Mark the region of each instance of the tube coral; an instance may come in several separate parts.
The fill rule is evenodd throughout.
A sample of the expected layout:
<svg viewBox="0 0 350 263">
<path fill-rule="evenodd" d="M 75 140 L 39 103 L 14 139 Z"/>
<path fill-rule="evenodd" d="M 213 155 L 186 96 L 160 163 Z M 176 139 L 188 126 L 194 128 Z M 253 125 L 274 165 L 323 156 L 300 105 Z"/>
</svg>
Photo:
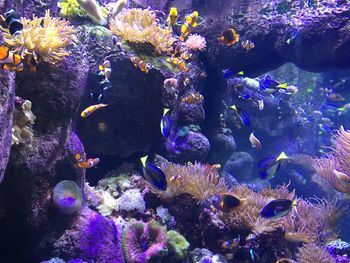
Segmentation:
<svg viewBox="0 0 350 263">
<path fill-rule="evenodd" d="M 223 178 L 220 178 L 218 173 L 216 169 L 207 164 L 196 163 L 194 164 L 183 165 L 171 163 L 163 163 L 159 166 L 166 176 L 166 178 L 168 185 L 167 190 L 164 192 L 153 189 L 155 191 L 163 198 L 169 198 L 177 196 L 186 193 L 192 195 L 195 199 L 200 200 L 206 200 L 211 198 L 215 196 L 221 192 L 226 192 L 228 188 Z"/>
<path fill-rule="evenodd" d="M 120 37 L 124 40 L 129 42 L 142 44 L 145 43 L 152 45 L 158 54 L 165 53 L 169 53 L 173 50 L 172 45 L 175 40 L 172 35 L 172 31 L 169 29 L 165 29 L 161 27 L 156 21 L 156 17 L 154 12 L 148 9 L 141 9 L 133 8 L 131 9 L 124 10 L 115 17 L 115 19 L 111 19 L 110 24 L 110 28 L 112 32 L 116 35 Z"/>
<path fill-rule="evenodd" d="M 37 62 L 43 61 L 54 65 L 59 61 L 60 61 L 70 54 L 66 50 L 67 45 L 71 44 L 74 39 L 75 41 L 75 29 L 65 20 L 58 18 L 54 18 L 50 16 L 50 11 L 47 10 L 44 17 L 39 18 L 34 16 L 32 20 L 26 18 L 22 18 L 21 21 L 24 26 L 22 33 L 15 36 L 11 35 L 8 31 L 3 33 L 3 39 L 5 43 L 13 47 L 15 52 L 21 55 L 22 58 L 29 56 Z"/>
<path fill-rule="evenodd" d="M 321 158 L 315 158 L 313 161 L 313 166 L 317 173 L 323 180 L 325 182 L 335 190 L 342 193 L 350 194 L 350 132 L 341 127 L 334 136 L 334 140 L 335 142 L 331 152 L 325 156 Z"/>
<path fill-rule="evenodd" d="M 167 253 L 167 238 L 165 232 L 156 221 L 153 220 L 147 223 L 134 223 L 124 230 L 123 235 L 123 239 L 122 243 L 123 247 L 124 255 L 128 263 L 132 263 L 147 262 L 151 259 L 159 258 Z"/>
<path fill-rule="evenodd" d="M 297 256 L 297 262 L 300 263 L 316 263 L 314 262 L 321 263 L 335 263 L 335 261 L 328 252 L 324 249 L 314 244 L 304 244 L 299 250 Z"/>
</svg>

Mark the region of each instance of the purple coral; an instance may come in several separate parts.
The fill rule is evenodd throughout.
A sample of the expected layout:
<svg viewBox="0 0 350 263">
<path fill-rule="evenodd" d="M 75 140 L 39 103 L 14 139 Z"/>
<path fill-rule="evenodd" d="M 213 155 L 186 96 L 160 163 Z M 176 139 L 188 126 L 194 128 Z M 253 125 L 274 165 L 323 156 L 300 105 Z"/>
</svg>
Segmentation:
<svg viewBox="0 0 350 263">
<path fill-rule="evenodd" d="M 124 230 L 123 237 L 123 249 L 126 260 L 129 263 L 139 263 L 148 262 L 152 258 L 162 257 L 167 251 L 167 239 L 166 234 L 157 222 L 153 220 L 147 223 L 136 223 L 130 226 L 128 229 Z"/>
</svg>

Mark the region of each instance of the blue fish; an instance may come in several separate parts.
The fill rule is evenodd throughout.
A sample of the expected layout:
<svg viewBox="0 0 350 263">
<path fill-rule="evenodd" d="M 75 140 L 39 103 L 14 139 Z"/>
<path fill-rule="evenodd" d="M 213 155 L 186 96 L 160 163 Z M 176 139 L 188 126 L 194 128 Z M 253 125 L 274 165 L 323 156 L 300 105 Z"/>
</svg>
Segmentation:
<svg viewBox="0 0 350 263">
<path fill-rule="evenodd" d="M 247 126 L 250 126 L 251 122 L 252 119 L 250 114 L 246 111 L 241 108 L 240 108 L 235 105 L 230 106 L 230 107 L 233 111 L 234 109 L 234 111 L 240 119 L 243 124 Z"/>
<path fill-rule="evenodd" d="M 245 72 L 241 71 L 237 73 L 236 73 L 230 69 L 226 69 L 224 70 L 223 71 L 223 77 L 226 79 L 228 79 L 238 75 L 242 75 L 241 76 L 245 74 L 243 73 Z"/>
<path fill-rule="evenodd" d="M 240 247 L 236 249 L 235 250 L 233 254 L 233 259 L 234 259 L 240 262 L 255 262 L 256 260 L 256 255 L 253 249 L 244 247 Z"/>
<path fill-rule="evenodd" d="M 172 126 L 172 122 L 170 117 L 168 113 L 169 111 L 169 109 L 165 108 L 164 107 L 163 116 L 160 123 L 160 127 L 162 135 L 166 138 L 168 138 L 169 137 Z"/>
<path fill-rule="evenodd" d="M 147 161 L 148 156 L 143 156 L 145 157 L 140 158 L 143 168 L 143 175 L 146 181 L 151 184 L 151 185 L 157 189 L 162 191 L 166 191 L 167 187 L 167 182 L 166 177 L 163 171 L 159 168 L 153 164 Z"/>
<path fill-rule="evenodd" d="M 286 216 L 297 203 L 297 199 L 292 200 L 286 199 L 276 199 L 267 204 L 261 211 L 260 214 L 262 217 L 272 219 L 280 218 Z"/>
<path fill-rule="evenodd" d="M 340 112 L 344 112 L 347 110 L 343 107 L 337 107 L 336 105 L 328 103 L 327 103 L 323 105 L 322 105 L 321 109 L 320 109 L 322 113 L 324 113 L 328 114 L 333 115 L 339 114 Z"/>
<path fill-rule="evenodd" d="M 288 157 L 283 151 L 277 158 L 273 157 L 268 157 L 261 160 L 258 165 L 258 172 L 262 180 L 268 180 L 272 178 L 277 173 L 280 168 L 281 162 L 283 160 L 288 159 Z"/>
</svg>

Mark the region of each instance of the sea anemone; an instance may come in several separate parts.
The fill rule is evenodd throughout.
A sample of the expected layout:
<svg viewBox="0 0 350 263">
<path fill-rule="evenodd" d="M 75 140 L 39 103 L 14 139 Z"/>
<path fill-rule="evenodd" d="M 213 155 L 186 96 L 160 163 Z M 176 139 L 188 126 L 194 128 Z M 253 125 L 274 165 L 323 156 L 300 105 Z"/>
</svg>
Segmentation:
<svg viewBox="0 0 350 263">
<path fill-rule="evenodd" d="M 169 29 L 164 29 L 158 24 L 156 20 L 156 16 L 154 12 L 148 9 L 143 9 L 134 8 L 130 9 L 124 10 L 117 15 L 115 19 L 111 19 L 110 24 L 110 28 L 113 33 L 121 38 L 126 41 L 134 43 L 142 44 L 146 43 L 152 45 L 158 54 L 165 53 L 170 53 L 173 49 L 172 45 L 175 40 L 172 35 L 172 31 Z"/>
<path fill-rule="evenodd" d="M 209 199 L 215 196 L 221 192 L 226 192 L 228 188 L 223 178 L 220 178 L 217 170 L 210 165 L 206 164 L 197 163 L 184 165 L 176 164 L 170 162 L 166 163 L 163 163 L 159 166 L 166 176 L 166 178 L 168 185 L 167 190 L 164 192 L 153 189 L 163 198 L 171 198 L 185 193 L 189 194 L 196 199 L 200 201 Z"/>
<path fill-rule="evenodd" d="M 122 243 L 123 247 L 124 255 L 128 263 L 132 263 L 147 262 L 152 259 L 159 258 L 163 256 L 167 253 L 167 239 L 165 231 L 161 227 L 156 221 L 152 220 L 151 222 L 145 223 L 138 222 L 131 225 L 123 231 L 123 239 Z"/>
<path fill-rule="evenodd" d="M 316 263 L 314 262 L 321 263 L 335 263 L 335 261 L 327 251 L 327 250 L 316 245 L 311 243 L 312 244 L 305 244 L 300 248 L 299 249 L 297 256 L 297 262 L 300 263 Z"/>
<path fill-rule="evenodd" d="M 50 11 L 47 10 L 44 17 L 39 18 L 33 15 L 33 19 L 22 18 L 21 21 L 24 27 L 20 34 L 14 36 L 4 30 L 3 35 L 3 39 L 5 43 L 13 47 L 14 47 L 14 52 L 21 54 L 22 59 L 28 56 L 37 62 L 44 61 L 50 64 L 54 65 L 59 61 L 63 60 L 69 54 L 66 48 L 75 38 L 75 30 L 66 20 L 50 16 Z"/>
<path fill-rule="evenodd" d="M 31 110 L 32 106 L 32 104 L 29 100 L 25 100 L 19 97 L 15 97 L 15 105 L 13 122 L 12 133 L 12 144 L 17 144 L 30 142 L 33 136 L 32 129 L 32 125 L 33 125 L 36 118 L 36 117 Z"/>
<path fill-rule="evenodd" d="M 82 204 L 83 197 L 82 196 L 82 192 L 79 186 L 73 181 L 68 180 L 64 180 L 59 183 L 54 187 L 53 194 L 53 201 L 56 206 L 57 206 L 61 213 L 66 214 L 71 214 L 79 210 Z"/>
<path fill-rule="evenodd" d="M 189 49 L 193 51 L 204 51 L 206 48 L 206 41 L 204 37 L 200 35 L 196 34 L 193 34 L 188 37 L 188 38 L 184 43 L 185 46 Z"/>
<path fill-rule="evenodd" d="M 319 176 L 331 187 L 335 190 L 342 193 L 349 194 L 350 192 L 350 132 L 343 129 L 342 127 L 334 136 L 334 140 L 335 142 L 331 152 L 325 156 L 321 158 L 315 158 L 313 161 L 313 166 Z"/>
</svg>

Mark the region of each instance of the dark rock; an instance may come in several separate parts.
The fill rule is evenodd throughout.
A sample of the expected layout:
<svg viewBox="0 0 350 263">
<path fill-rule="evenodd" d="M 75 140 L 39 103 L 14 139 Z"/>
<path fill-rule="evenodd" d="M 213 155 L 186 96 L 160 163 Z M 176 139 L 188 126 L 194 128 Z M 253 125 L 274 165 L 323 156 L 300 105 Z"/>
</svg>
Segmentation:
<svg viewBox="0 0 350 263">
<path fill-rule="evenodd" d="M 216 133 L 213 138 L 211 144 L 211 152 L 212 150 L 211 158 L 212 162 L 223 164 L 227 161 L 227 160 L 233 153 L 236 149 L 237 147 L 233 136 L 229 134 L 220 133 Z"/>
<path fill-rule="evenodd" d="M 236 152 L 231 155 L 229 159 L 226 163 L 223 170 L 234 176 L 237 180 L 242 181 L 248 180 L 251 179 L 254 163 L 255 163 L 253 158 L 249 153 L 243 152 Z"/>
<path fill-rule="evenodd" d="M 3 178 L 8 161 L 10 153 L 12 137 L 12 127 L 14 104 L 14 74 L 7 72 L 2 72 L 0 79 L 0 95 L 1 93 L 0 102 L 1 107 L 0 110 L 0 120 L 1 118 L 0 127 L 0 150 L 1 148 L 0 155 L 0 184 Z"/>
<path fill-rule="evenodd" d="M 180 103 L 178 110 L 178 121 L 180 125 L 199 124 L 200 124 L 204 121 L 205 117 L 205 112 L 201 104 L 199 103 L 188 104 L 184 103 Z"/>
</svg>

